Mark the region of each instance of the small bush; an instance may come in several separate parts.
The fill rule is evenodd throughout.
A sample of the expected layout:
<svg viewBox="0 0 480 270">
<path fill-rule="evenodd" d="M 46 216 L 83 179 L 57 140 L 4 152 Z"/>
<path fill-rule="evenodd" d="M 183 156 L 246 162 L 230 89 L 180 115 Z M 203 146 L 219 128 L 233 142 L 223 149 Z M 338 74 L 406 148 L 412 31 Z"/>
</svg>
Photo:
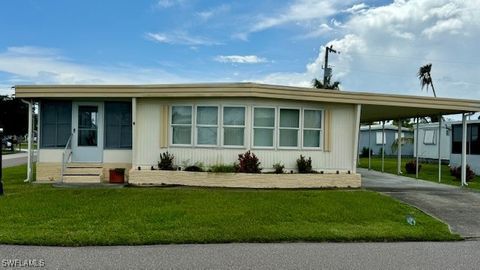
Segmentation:
<svg viewBox="0 0 480 270">
<path fill-rule="evenodd" d="M 211 172 L 218 173 L 231 173 L 236 171 L 235 166 L 233 165 L 222 164 L 218 164 L 210 167 L 209 171 Z"/>
<path fill-rule="evenodd" d="M 368 157 L 369 155 L 369 148 L 367 147 L 363 147 L 360 154 L 360 157 Z M 372 152 L 371 149 L 370 151 Z"/>
<path fill-rule="evenodd" d="M 167 152 L 160 154 L 160 161 L 158 164 L 158 168 L 161 170 L 174 170 L 173 163 L 174 158 L 173 154 L 170 154 Z"/>
<path fill-rule="evenodd" d="M 280 174 L 284 173 L 284 170 L 285 166 L 280 163 L 276 163 L 273 165 L 274 171 L 276 174 Z"/>
<path fill-rule="evenodd" d="M 451 175 L 455 177 L 456 180 L 460 180 L 461 178 L 461 166 L 457 166 L 459 167 L 451 167 L 450 170 Z M 467 165 L 466 168 L 466 178 L 467 182 L 473 181 L 474 177 L 475 179 L 475 174 L 471 169 L 469 165 Z"/>
<path fill-rule="evenodd" d="M 405 165 L 405 169 L 408 174 L 416 174 L 416 160 L 409 160 Z M 420 171 L 423 165 L 419 164 L 418 170 L 420 173 Z"/>
<path fill-rule="evenodd" d="M 236 166 L 237 172 L 246 173 L 260 173 L 262 169 L 260 168 L 260 164 L 261 164 L 255 154 L 254 154 L 249 151 L 246 152 L 246 153 L 238 155 L 238 165 Z"/>
<path fill-rule="evenodd" d="M 195 165 L 192 165 L 185 167 L 184 171 L 185 169 L 185 171 L 198 172 L 202 172 L 204 171 L 202 167 Z"/>
<path fill-rule="evenodd" d="M 300 158 L 296 160 L 297 164 L 298 172 L 301 173 L 312 173 L 312 160 L 310 156 L 307 160 L 304 156 L 300 155 Z"/>
</svg>

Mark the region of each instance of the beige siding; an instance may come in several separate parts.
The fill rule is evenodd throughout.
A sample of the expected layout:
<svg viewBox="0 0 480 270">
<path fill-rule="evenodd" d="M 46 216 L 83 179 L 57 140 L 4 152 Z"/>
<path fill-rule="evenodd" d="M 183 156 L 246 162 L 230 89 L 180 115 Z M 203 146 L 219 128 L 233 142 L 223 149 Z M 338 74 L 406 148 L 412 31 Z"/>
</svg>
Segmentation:
<svg viewBox="0 0 480 270">
<path fill-rule="evenodd" d="M 132 152 L 133 151 L 129 150 L 111 149 L 107 149 L 103 151 L 103 163 L 127 163 L 131 164 L 132 160 Z"/>
<path fill-rule="evenodd" d="M 217 173 L 195 172 L 151 170 L 134 170 L 130 171 L 129 184 L 149 186 L 176 185 L 216 187 L 251 188 L 346 188 L 357 188 L 361 187 L 361 176 L 357 174 L 261 174 L 233 173 Z"/>
<path fill-rule="evenodd" d="M 354 105 L 329 104 L 302 102 L 294 102 L 263 99 L 245 99 L 241 98 L 221 99 L 180 99 L 138 98 L 135 146 L 137 166 L 149 167 L 157 164 L 161 152 L 168 151 L 175 155 L 175 163 L 181 166 L 185 162 L 192 164 L 199 161 L 207 165 L 211 165 L 223 163 L 233 163 L 241 152 L 251 149 L 259 158 L 265 170 L 270 170 L 275 162 L 282 162 L 288 170 L 295 169 L 295 163 L 300 154 L 312 157 L 314 168 L 318 170 L 352 170 L 354 122 Z M 170 132 L 161 132 L 164 111 L 163 105 L 170 105 L 175 104 L 204 104 L 227 105 L 247 105 L 246 128 L 246 147 L 239 149 L 224 148 L 184 147 L 174 147 L 160 148 L 161 136 Z M 330 127 L 330 152 L 319 150 L 287 150 L 283 149 L 263 150 L 251 148 L 251 112 L 253 106 L 270 106 L 315 108 L 328 110 L 331 116 Z M 170 145 L 170 138 L 167 143 Z"/>
</svg>

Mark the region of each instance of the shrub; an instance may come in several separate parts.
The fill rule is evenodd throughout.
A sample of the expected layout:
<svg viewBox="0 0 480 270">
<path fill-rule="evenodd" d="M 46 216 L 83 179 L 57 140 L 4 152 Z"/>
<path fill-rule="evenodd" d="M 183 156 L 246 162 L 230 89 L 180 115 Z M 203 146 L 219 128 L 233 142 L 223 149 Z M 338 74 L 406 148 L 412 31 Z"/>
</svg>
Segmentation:
<svg viewBox="0 0 480 270">
<path fill-rule="evenodd" d="M 299 174 L 300 173 L 312 173 L 312 160 L 310 156 L 307 160 L 304 156 L 300 155 L 300 158 L 296 161 Z"/>
<path fill-rule="evenodd" d="M 285 166 L 280 163 L 276 163 L 273 165 L 274 171 L 276 174 L 280 174 L 284 173 L 284 170 Z"/>
<path fill-rule="evenodd" d="M 363 147 L 360 154 L 360 157 L 368 157 L 369 155 L 369 148 L 367 147 Z"/>
<path fill-rule="evenodd" d="M 160 161 L 158 164 L 158 168 L 161 170 L 174 170 L 173 163 L 174 158 L 173 154 L 170 154 L 167 152 L 160 154 Z"/>
<path fill-rule="evenodd" d="M 191 165 L 186 167 L 185 168 L 184 170 L 186 171 L 197 172 L 202 172 L 204 171 L 202 167 L 200 166 L 195 165 Z"/>
<path fill-rule="evenodd" d="M 408 174 L 416 174 L 416 160 L 409 160 L 405 165 L 405 169 Z M 420 173 L 420 171 L 423 165 L 419 164 L 418 170 Z"/>
<path fill-rule="evenodd" d="M 210 167 L 209 171 L 216 173 L 228 173 L 235 172 L 236 170 L 234 165 L 221 164 L 217 164 Z"/>
<path fill-rule="evenodd" d="M 246 173 L 260 173 L 262 169 L 260 168 L 260 164 L 261 164 L 255 154 L 254 154 L 249 151 L 248 151 L 243 154 L 239 154 L 238 157 L 238 164 L 236 170 L 237 172 Z"/>
<path fill-rule="evenodd" d="M 456 180 L 460 180 L 461 178 L 461 166 L 457 166 L 459 167 L 451 167 L 450 170 L 451 175 L 455 177 Z M 467 165 L 466 168 L 466 178 L 467 182 L 473 181 L 474 177 L 475 179 L 475 174 L 471 169 L 469 165 Z"/>
</svg>

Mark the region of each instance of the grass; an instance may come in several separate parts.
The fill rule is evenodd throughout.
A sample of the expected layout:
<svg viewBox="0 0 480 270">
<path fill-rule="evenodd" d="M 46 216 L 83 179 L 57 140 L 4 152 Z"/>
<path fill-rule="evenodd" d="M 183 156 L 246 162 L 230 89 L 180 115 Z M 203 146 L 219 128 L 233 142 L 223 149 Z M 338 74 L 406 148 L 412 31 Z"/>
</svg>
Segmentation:
<svg viewBox="0 0 480 270">
<path fill-rule="evenodd" d="M 22 149 L 27 149 L 28 147 L 28 143 L 21 143 L 20 146 Z M 33 149 L 37 149 L 37 145 L 36 143 L 32 143 L 32 147 Z"/>
<path fill-rule="evenodd" d="M 438 183 L 438 163 L 421 163 L 422 166 L 419 172 L 419 179 L 430 181 Z M 450 175 L 450 170 L 448 165 L 441 165 L 442 176 L 441 183 L 451 185 L 457 186 L 461 186 L 461 182 L 454 177 Z M 397 170 L 397 158 L 391 157 L 386 157 L 385 159 L 384 168 L 385 172 L 389 173 L 396 174 Z M 381 157 L 372 157 L 371 164 L 372 169 L 377 171 L 381 171 Z M 468 183 L 468 187 L 474 189 L 480 189 L 480 176 L 476 176 L 474 180 Z M 402 164 L 401 168 L 404 176 L 415 178 L 415 174 L 407 174 L 405 168 L 405 163 L 413 158 L 402 158 Z M 368 158 L 360 158 L 360 163 L 359 167 L 368 168 Z"/>
<path fill-rule="evenodd" d="M 67 246 L 94 245 L 124 245 L 186 243 L 261 242 L 334 241 L 358 241 L 459 240 L 460 236 L 450 233 L 446 225 L 416 209 L 378 193 L 360 190 L 267 190 L 178 188 L 68 189 L 55 188 L 45 184 L 26 184 L 21 181 L 25 178 L 25 166 L 4 168 L 5 196 L 0 197 L 0 244 L 56 245 Z M 417 226 L 409 226 L 404 219 L 409 213 L 417 219 Z"/>
</svg>

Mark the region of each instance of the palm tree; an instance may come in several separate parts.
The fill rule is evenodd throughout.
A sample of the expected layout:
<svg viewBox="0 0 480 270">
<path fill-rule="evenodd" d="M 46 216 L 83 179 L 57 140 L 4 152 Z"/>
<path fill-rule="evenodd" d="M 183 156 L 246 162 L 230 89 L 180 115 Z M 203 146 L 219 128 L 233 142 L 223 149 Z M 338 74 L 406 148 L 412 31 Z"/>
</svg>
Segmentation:
<svg viewBox="0 0 480 270">
<path fill-rule="evenodd" d="M 428 93 L 428 89 L 429 85 L 430 85 L 433 91 L 434 97 L 436 97 L 436 93 L 434 87 L 431 75 L 431 71 L 432 65 L 431 63 L 429 64 L 427 64 L 421 67 L 420 68 L 418 72 L 418 77 L 420 80 L 421 85 L 422 89 L 426 86 L 426 89 Z"/>
<path fill-rule="evenodd" d="M 336 90 L 340 90 L 340 82 L 338 81 L 333 82 L 333 84 L 329 84 L 325 85 L 320 81 L 318 79 L 314 78 L 312 81 L 312 84 L 314 88 L 321 89 L 327 89 Z"/>
</svg>

